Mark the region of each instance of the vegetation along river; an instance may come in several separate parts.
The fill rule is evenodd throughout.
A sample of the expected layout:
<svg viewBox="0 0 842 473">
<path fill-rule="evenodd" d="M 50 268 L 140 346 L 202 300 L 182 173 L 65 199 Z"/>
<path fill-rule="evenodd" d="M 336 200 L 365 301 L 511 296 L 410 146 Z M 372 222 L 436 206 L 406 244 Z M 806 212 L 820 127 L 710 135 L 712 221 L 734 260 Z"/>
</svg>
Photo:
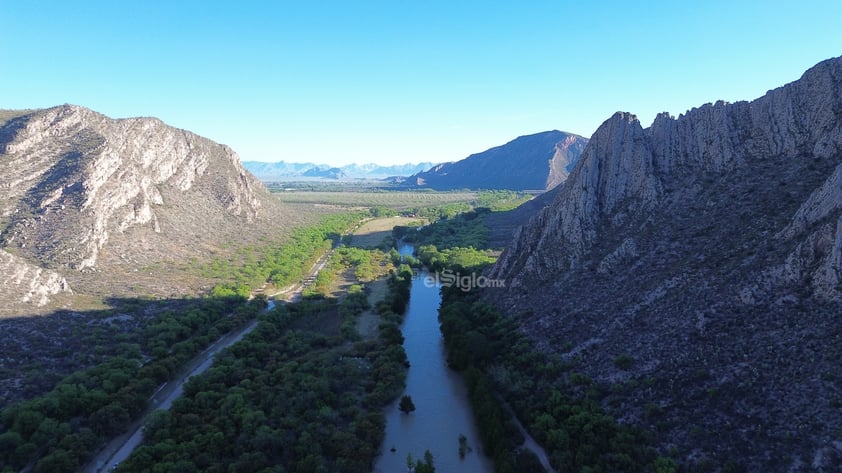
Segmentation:
<svg viewBox="0 0 842 473">
<path fill-rule="evenodd" d="M 405 394 L 411 396 L 417 410 L 405 415 L 398 408 L 397 400 L 386 409 L 386 433 L 381 455 L 375 465 L 374 473 L 394 473 L 407 471 L 407 457 L 410 453 L 414 459 L 423 459 L 426 449 L 432 453 L 437 471 L 444 472 L 456 471 L 468 473 L 493 471 L 493 464 L 482 452 L 481 444 L 467 395 L 467 389 L 460 375 L 448 368 L 443 339 L 439 329 L 438 310 L 441 300 L 438 286 L 424 283 L 429 274 L 421 271 L 413 281 L 410 299 L 403 326 L 404 345 L 410 365 L 407 378 Z M 464 435 L 471 450 L 460 457 L 459 441 L 460 435 Z M 407 245 L 400 248 L 401 254 L 412 254 L 412 247 Z"/>
</svg>

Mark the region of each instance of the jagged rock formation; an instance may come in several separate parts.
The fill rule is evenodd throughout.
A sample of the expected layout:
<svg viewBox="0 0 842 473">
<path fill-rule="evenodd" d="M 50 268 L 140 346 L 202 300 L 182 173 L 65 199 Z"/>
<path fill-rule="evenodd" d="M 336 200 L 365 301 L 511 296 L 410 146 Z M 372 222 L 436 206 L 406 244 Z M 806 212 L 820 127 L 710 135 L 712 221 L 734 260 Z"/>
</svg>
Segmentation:
<svg viewBox="0 0 842 473">
<path fill-rule="evenodd" d="M 48 109 L 23 113 L 0 124 L 0 215 L 2 219 L 0 245 L 12 249 L 17 258 L 8 264 L 31 266 L 17 271 L 19 284 L 4 284 L 4 291 L 16 292 L 19 285 L 27 286 L 26 279 L 36 286 L 46 277 L 50 289 L 35 292 L 45 295 L 67 283 L 58 283 L 61 273 L 76 290 L 94 283 L 103 283 L 83 273 L 98 273 L 120 266 L 130 271 L 164 260 L 195 255 L 209 246 L 221 243 L 215 237 L 240 231 L 273 214 L 278 208 L 262 185 L 241 167 L 238 156 L 229 148 L 183 130 L 172 128 L 153 118 L 112 119 L 79 106 L 66 105 Z M 30 299 L 44 304 L 44 296 Z M 36 268 L 49 268 L 49 273 Z"/>
<path fill-rule="evenodd" d="M 519 137 L 508 143 L 468 157 L 458 162 L 441 164 L 430 169 L 410 176 L 404 183 L 406 185 L 445 190 L 462 188 L 479 189 L 542 190 L 552 189 L 565 180 L 576 161 L 581 154 L 588 140 L 580 136 L 558 131 L 549 131 L 532 135 Z"/>
<path fill-rule="evenodd" d="M 683 462 L 744 465 L 750 471 L 826 471 L 842 462 L 842 380 L 837 369 L 842 358 L 842 285 L 842 57 L 817 64 L 798 80 L 751 102 L 706 104 L 676 118 L 663 113 L 645 130 L 631 113 L 616 113 L 596 131 L 568 180 L 558 189 L 553 202 L 521 228 L 490 274 L 506 280 L 508 289 L 489 291 L 487 297 L 509 313 L 520 317 L 526 330 L 546 349 L 569 359 L 581 359 L 579 368 L 599 382 L 618 385 L 634 379 L 642 388 L 629 387 L 606 406 L 626 421 L 641 423 L 654 430 L 663 448 L 677 446 Z M 632 370 L 620 370 L 612 361 L 620 354 L 635 358 Z"/>
</svg>

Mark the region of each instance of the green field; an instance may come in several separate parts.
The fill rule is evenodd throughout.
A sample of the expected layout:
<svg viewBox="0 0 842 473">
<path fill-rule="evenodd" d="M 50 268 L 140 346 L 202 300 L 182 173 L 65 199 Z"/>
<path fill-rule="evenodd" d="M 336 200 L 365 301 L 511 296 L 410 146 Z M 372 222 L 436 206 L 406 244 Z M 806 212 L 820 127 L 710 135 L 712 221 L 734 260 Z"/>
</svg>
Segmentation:
<svg viewBox="0 0 842 473">
<path fill-rule="evenodd" d="M 350 207 L 385 207 L 397 210 L 402 210 L 419 207 L 432 207 L 450 203 L 465 202 L 474 202 L 479 195 L 474 192 L 434 192 L 412 191 L 390 191 L 386 192 L 366 191 L 325 191 L 273 190 L 273 194 L 277 196 L 282 202 L 294 204 L 309 204 L 334 205 Z"/>
</svg>

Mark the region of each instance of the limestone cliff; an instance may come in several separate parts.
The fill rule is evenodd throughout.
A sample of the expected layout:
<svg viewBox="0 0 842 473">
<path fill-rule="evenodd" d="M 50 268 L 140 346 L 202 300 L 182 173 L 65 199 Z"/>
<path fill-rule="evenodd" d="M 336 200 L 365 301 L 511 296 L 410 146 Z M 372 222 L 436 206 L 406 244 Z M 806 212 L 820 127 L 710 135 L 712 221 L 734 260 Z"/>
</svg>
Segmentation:
<svg viewBox="0 0 842 473">
<path fill-rule="evenodd" d="M 810 465 L 818 472 L 842 460 L 842 441 L 839 431 L 842 380 L 836 375 L 842 356 L 839 316 L 842 303 L 842 57 L 817 64 L 797 80 L 750 102 L 706 104 L 675 118 L 663 113 L 645 130 L 633 114 L 616 113 L 595 132 L 567 181 L 559 187 L 552 203 L 520 229 L 491 272 L 492 277 L 506 279 L 508 289 L 488 291 L 487 298 L 522 321 L 524 329 L 545 349 L 582 362 L 581 369 L 601 383 L 646 382 L 646 389 L 631 389 L 610 408 L 627 422 L 650 423 L 643 405 L 657 406 L 664 413 L 656 433 L 663 447 L 677 446 L 689 465 L 706 459 L 717 466 L 733 460 L 752 471 L 786 471 Z M 636 359 L 632 370 L 619 370 L 612 360 L 623 353 Z"/>
<path fill-rule="evenodd" d="M 789 239 L 838 211 L 842 205 L 842 163 L 838 160 L 842 149 L 842 61 L 831 60 L 820 64 L 809 71 L 798 81 L 770 92 L 765 96 L 752 102 L 707 104 L 675 119 L 664 113 L 658 116 L 651 127 L 644 130 L 634 115 L 619 112 L 601 126 L 592 137 L 569 181 L 560 191 L 553 205 L 543 211 L 525 231 L 521 232 L 494 270 L 497 277 L 508 277 L 526 270 L 523 278 L 511 278 L 515 284 L 537 273 L 575 267 L 581 257 L 595 242 L 598 224 L 606 218 L 618 225 L 634 217 L 645 220 L 644 215 L 669 203 L 662 183 L 681 179 L 689 175 L 724 175 L 751 170 L 770 157 L 783 157 L 802 161 L 791 166 L 811 165 L 804 160 L 839 163 L 840 167 L 804 201 L 787 226 L 775 237 Z M 819 275 L 818 284 L 824 284 L 824 276 Z"/>
<path fill-rule="evenodd" d="M 155 118 L 112 119 L 83 107 L 66 105 L 47 109 L 21 113 L 0 124 L 0 219 L 0 244 L 14 252 L 17 262 L 52 271 L 29 270 L 18 273 L 21 278 L 31 277 L 34 285 L 47 274 L 59 274 L 72 280 L 71 286 L 101 285 L 105 281 L 96 281 L 82 274 L 100 272 L 122 265 L 130 272 L 162 260 L 195 255 L 207 246 L 216 244 L 215 237 L 227 232 L 231 234 L 270 216 L 275 206 L 264 187 L 243 168 L 237 155 L 229 148 L 183 130 L 170 127 Z"/>
<path fill-rule="evenodd" d="M 8 303 L 33 304 L 39 306 L 47 304 L 50 297 L 63 292 L 72 292 L 66 280 L 54 271 L 46 270 L 33 265 L 0 249 L 0 298 Z"/>
</svg>

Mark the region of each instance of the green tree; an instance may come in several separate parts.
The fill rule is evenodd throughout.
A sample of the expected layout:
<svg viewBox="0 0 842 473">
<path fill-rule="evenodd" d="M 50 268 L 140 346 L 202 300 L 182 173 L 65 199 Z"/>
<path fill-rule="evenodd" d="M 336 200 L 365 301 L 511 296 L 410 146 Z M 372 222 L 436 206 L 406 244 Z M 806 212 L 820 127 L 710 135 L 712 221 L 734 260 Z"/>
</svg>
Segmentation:
<svg viewBox="0 0 842 473">
<path fill-rule="evenodd" d="M 35 468 L 35 473 L 69 473 L 77 470 L 79 466 L 77 459 L 73 455 L 66 451 L 61 449 L 58 449 L 39 460 Z"/>
<path fill-rule="evenodd" d="M 464 458 L 466 454 L 473 450 L 471 448 L 467 442 L 467 437 L 463 434 L 460 433 L 458 440 L 459 446 L 458 451 L 460 458 Z"/>
<path fill-rule="evenodd" d="M 410 395 L 402 395 L 399 405 L 399 409 L 403 412 L 407 414 L 416 410 L 416 408 L 412 399 Z"/>
<path fill-rule="evenodd" d="M 432 453 L 427 449 L 424 454 L 424 461 L 419 460 L 417 461 L 413 470 L 414 473 L 435 473 L 435 470 Z"/>
</svg>

